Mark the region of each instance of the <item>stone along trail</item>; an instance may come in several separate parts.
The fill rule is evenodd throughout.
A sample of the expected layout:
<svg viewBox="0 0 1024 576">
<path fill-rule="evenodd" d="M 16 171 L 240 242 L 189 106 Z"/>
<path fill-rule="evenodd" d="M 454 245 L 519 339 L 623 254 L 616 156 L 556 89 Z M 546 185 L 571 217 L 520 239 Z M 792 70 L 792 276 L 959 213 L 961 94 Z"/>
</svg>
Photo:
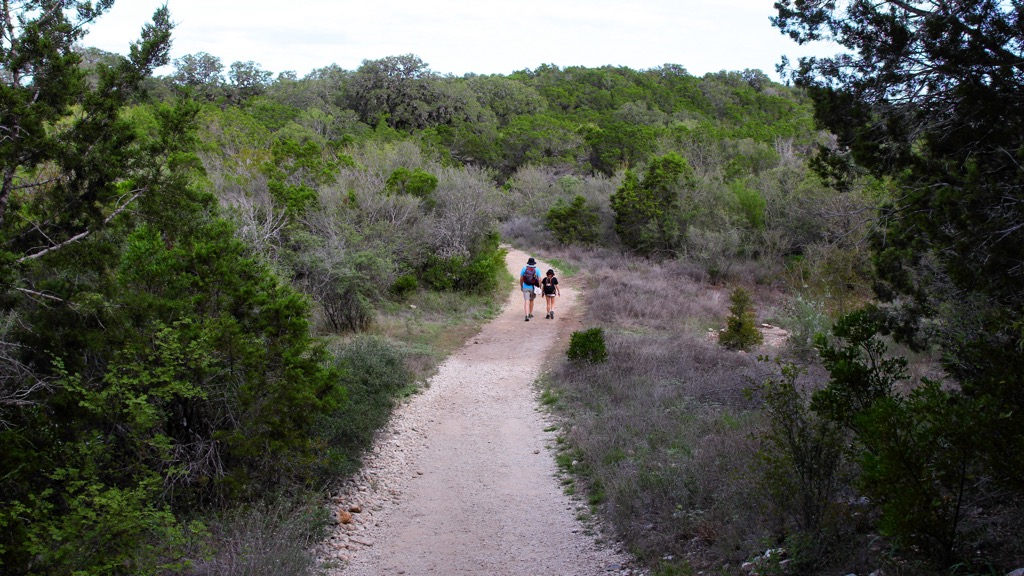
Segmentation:
<svg viewBox="0 0 1024 576">
<path fill-rule="evenodd" d="M 380 435 L 361 472 L 333 500 L 340 521 L 330 540 L 323 545 L 323 558 L 334 561 L 333 576 L 373 576 L 402 574 L 587 576 L 601 574 L 635 574 L 626 565 L 629 559 L 607 543 L 599 543 L 576 517 L 585 506 L 562 493 L 554 458 L 555 433 L 547 429 L 551 421 L 540 411 L 533 383 L 553 354 L 562 354 L 572 330 L 579 328 L 574 308 L 576 292 L 563 285 L 554 320 L 546 320 L 543 300 L 537 298 L 533 319 L 525 323 L 517 281 L 500 316 L 490 322 L 458 352 L 444 362 L 427 387 L 397 409 L 388 427 Z M 511 250 L 505 262 L 515 278 L 529 256 Z M 541 274 L 550 267 L 540 263 Z"/>
</svg>

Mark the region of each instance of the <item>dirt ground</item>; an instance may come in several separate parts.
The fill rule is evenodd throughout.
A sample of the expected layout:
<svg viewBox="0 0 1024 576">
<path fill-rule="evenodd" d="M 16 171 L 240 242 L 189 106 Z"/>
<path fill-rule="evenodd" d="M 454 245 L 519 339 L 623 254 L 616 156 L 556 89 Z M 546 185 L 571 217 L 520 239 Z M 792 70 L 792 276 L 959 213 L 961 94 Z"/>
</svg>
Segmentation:
<svg viewBox="0 0 1024 576">
<path fill-rule="evenodd" d="M 524 322 L 522 293 L 512 285 L 504 311 L 443 364 L 425 389 L 398 408 L 388 427 L 380 435 L 362 473 L 333 498 L 338 526 L 320 554 L 333 575 L 562 575 L 633 574 L 628 557 L 577 518 L 587 507 L 563 492 L 554 459 L 555 434 L 551 420 L 541 409 L 533 382 L 554 355 L 564 353 L 571 332 L 578 329 L 575 289 L 562 276 L 555 320 L 546 320 L 543 299 L 535 300 L 534 319 Z M 516 279 L 529 255 L 512 249 L 505 262 Z M 542 272 L 551 267 L 541 261 L 537 266 Z"/>
</svg>

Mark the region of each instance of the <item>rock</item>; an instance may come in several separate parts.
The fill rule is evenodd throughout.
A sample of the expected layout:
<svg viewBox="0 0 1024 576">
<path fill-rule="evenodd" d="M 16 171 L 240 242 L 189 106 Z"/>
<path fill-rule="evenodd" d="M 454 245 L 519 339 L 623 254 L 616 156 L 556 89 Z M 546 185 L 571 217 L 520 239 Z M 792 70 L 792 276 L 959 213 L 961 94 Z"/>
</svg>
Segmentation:
<svg viewBox="0 0 1024 576">
<path fill-rule="evenodd" d="M 1007 576 L 1024 576 L 1024 568 L 1018 568 L 1007 574 Z"/>
<path fill-rule="evenodd" d="M 339 509 L 337 513 L 337 517 L 338 523 L 343 524 L 350 524 L 352 521 L 352 514 L 344 509 Z"/>
<path fill-rule="evenodd" d="M 351 506 L 350 506 L 348 510 L 349 512 L 357 514 L 362 512 L 362 509 L 360 505 L 356 504 Z"/>
</svg>

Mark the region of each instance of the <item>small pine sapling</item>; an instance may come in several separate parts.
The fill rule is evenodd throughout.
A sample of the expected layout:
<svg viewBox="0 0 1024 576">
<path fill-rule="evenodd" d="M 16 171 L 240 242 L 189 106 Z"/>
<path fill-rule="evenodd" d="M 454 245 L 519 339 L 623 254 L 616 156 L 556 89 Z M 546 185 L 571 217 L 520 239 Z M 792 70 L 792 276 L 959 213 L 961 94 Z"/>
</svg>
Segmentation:
<svg viewBox="0 0 1024 576">
<path fill-rule="evenodd" d="M 719 335 L 719 341 L 722 345 L 732 349 L 741 350 L 747 350 L 763 342 L 763 336 L 757 326 L 752 300 L 748 292 L 742 288 L 736 287 L 730 296 L 730 315 L 727 320 L 726 330 Z"/>
</svg>

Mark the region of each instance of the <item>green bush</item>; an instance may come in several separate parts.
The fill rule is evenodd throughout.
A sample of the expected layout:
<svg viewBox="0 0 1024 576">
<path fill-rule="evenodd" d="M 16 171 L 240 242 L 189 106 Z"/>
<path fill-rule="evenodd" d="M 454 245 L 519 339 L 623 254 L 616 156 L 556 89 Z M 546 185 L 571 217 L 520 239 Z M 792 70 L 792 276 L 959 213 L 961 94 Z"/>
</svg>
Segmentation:
<svg viewBox="0 0 1024 576">
<path fill-rule="evenodd" d="M 824 303 L 819 300 L 812 300 L 798 294 L 786 307 L 786 315 L 783 322 L 789 333 L 787 340 L 788 347 L 799 356 L 806 357 L 816 354 L 815 347 L 815 341 L 819 336 L 828 334 L 831 329 L 832 322 L 825 310 Z"/>
<path fill-rule="evenodd" d="M 972 546 L 964 546 L 966 509 L 982 510 L 979 504 L 992 497 L 984 469 L 984 453 L 992 448 L 993 434 L 979 420 L 988 399 L 973 399 L 925 378 L 908 395 L 900 391 L 908 377 L 904 357 L 886 357 L 886 347 L 878 335 L 883 329 L 883 320 L 876 310 L 868 308 L 842 317 L 834 327 L 835 345 L 819 338 L 818 350 L 825 368 L 831 373 L 828 386 L 814 393 L 811 406 L 815 411 L 854 433 L 861 471 L 857 486 L 882 509 L 878 527 L 881 534 L 893 537 L 898 544 L 916 547 L 947 566 L 971 560 Z"/>
<path fill-rule="evenodd" d="M 559 199 L 546 215 L 546 226 L 553 234 L 559 243 L 568 245 L 573 244 L 593 245 L 600 241 L 600 218 L 596 208 L 587 205 L 584 196 L 576 195 L 570 204 L 566 204 L 563 199 Z"/>
<path fill-rule="evenodd" d="M 584 331 L 576 331 L 572 333 L 567 354 L 568 359 L 575 362 L 598 363 L 607 361 L 607 354 L 603 330 L 600 328 L 592 328 Z"/>
<path fill-rule="evenodd" d="M 448 257 L 430 256 L 423 272 L 423 281 L 433 289 L 443 291 L 455 291 L 475 293 L 486 293 L 496 288 L 502 273 L 505 269 L 505 250 L 500 248 L 497 234 L 489 234 L 484 240 L 481 247 L 470 257 L 456 256 Z"/>
<path fill-rule="evenodd" d="M 758 329 L 754 312 L 752 299 L 747 291 L 737 286 L 733 291 L 730 297 L 731 304 L 730 309 L 731 314 L 727 321 L 726 330 L 719 335 L 719 342 L 730 349 L 747 350 L 763 342 L 763 336 Z"/>
<path fill-rule="evenodd" d="M 416 291 L 418 284 L 417 278 L 411 274 L 405 274 L 398 277 L 392 285 L 391 292 L 398 297 L 403 298 Z"/>
<path fill-rule="evenodd" d="M 771 509 L 782 534 L 788 534 L 787 545 L 792 557 L 802 572 L 816 572 L 836 541 L 843 520 L 837 496 L 849 482 L 846 445 L 847 437 L 840 425 L 810 410 L 810 396 L 798 387 L 797 381 L 805 370 L 791 363 L 780 364 L 778 373 L 765 380 L 758 391 L 764 403 L 763 412 L 768 425 L 758 454 L 763 465 L 763 486 Z"/>
<path fill-rule="evenodd" d="M 334 366 L 344 374 L 343 379 L 347 395 L 344 405 L 320 422 L 319 433 L 328 448 L 329 456 L 327 475 L 348 470 L 372 441 L 375 432 L 387 423 L 396 398 L 411 388 L 414 383 L 414 375 L 406 364 L 406 354 L 392 343 L 382 338 L 374 336 L 359 336 L 346 344 L 336 354 Z"/>
</svg>

